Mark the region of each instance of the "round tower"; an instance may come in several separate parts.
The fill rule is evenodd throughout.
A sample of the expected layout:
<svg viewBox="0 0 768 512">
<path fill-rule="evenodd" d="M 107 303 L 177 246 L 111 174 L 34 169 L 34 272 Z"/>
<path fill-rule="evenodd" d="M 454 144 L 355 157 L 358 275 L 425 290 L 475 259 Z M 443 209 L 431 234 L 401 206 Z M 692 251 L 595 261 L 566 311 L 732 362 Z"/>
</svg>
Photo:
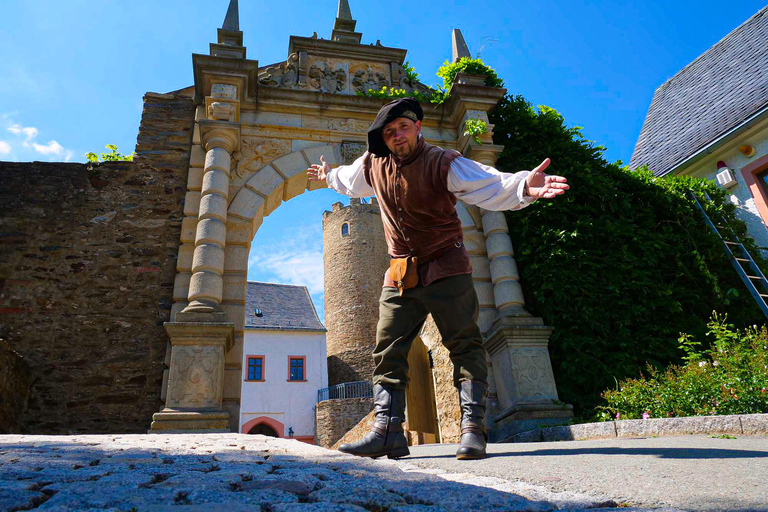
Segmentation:
<svg viewBox="0 0 768 512">
<path fill-rule="evenodd" d="M 369 204 L 364 203 L 354 197 L 346 208 L 340 201 L 332 205 L 332 210 L 323 213 L 325 316 L 329 386 L 344 383 L 371 379 L 374 367 L 372 356 L 375 340 L 378 317 L 378 305 L 384 272 L 390 266 L 379 207 L 375 199 Z"/>
</svg>

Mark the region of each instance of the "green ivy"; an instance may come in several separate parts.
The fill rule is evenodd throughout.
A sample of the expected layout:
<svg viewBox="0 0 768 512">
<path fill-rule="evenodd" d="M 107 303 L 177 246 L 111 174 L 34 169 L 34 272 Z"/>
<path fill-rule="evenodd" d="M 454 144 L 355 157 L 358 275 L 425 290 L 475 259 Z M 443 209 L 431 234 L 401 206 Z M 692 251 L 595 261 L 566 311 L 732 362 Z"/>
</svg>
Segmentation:
<svg viewBox="0 0 768 512">
<path fill-rule="evenodd" d="M 418 91 L 409 92 L 403 89 L 384 86 L 379 90 L 369 89 L 363 92 L 358 91 L 356 94 L 359 96 L 365 96 L 386 99 L 408 97 L 412 97 L 424 103 L 442 104 L 447 98 L 447 92 L 441 89 L 433 89 L 425 93 Z"/>
<path fill-rule="evenodd" d="M 739 327 L 766 322 L 762 314 L 727 259 L 721 242 L 706 226 L 687 193 L 690 189 L 709 193 L 715 204 L 707 206 L 711 213 L 722 213 L 757 259 L 760 255 L 752 239 L 746 236 L 746 226 L 735 218 L 735 207 L 726 199 L 727 193 L 712 182 L 688 177 L 657 178 L 648 169 L 630 171 L 620 163 L 608 163 L 603 157 L 603 148 L 584 138 L 580 127 L 567 128 L 561 115 L 549 107 L 535 108 L 522 97 L 507 96 L 489 116 L 494 128 L 494 143 L 505 146 L 496 166 L 503 170 L 532 169 L 548 156 L 553 160 L 548 172 L 567 177 L 571 190 L 554 200 L 540 200 L 523 210 L 506 213 L 528 310 L 555 328 L 549 347 L 560 399 L 576 406 L 578 415 L 587 416 L 601 400 L 600 393 L 620 380 L 636 376 L 649 365 L 660 370 L 673 363 L 681 363 L 684 355 L 677 342 L 681 331 L 703 340 L 712 310 L 724 313 Z M 766 262 L 760 258 L 758 264 L 766 269 Z"/>
<path fill-rule="evenodd" d="M 463 57 L 453 64 L 448 60 L 437 70 L 437 76 L 443 79 L 443 88 L 450 89 L 457 73 L 466 73 L 486 76 L 485 85 L 492 87 L 504 87 L 504 82 L 497 75 L 494 69 L 487 65 L 480 59 L 474 59 L 467 57 Z"/>
<path fill-rule="evenodd" d="M 468 119 L 465 123 L 465 128 L 464 135 L 468 135 L 472 137 L 475 142 L 479 144 L 483 144 L 479 137 L 488 132 L 487 131 L 488 126 L 485 121 L 478 119 Z"/>
<path fill-rule="evenodd" d="M 405 61 L 402 67 L 406 75 L 406 79 L 409 84 L 413 85 L 417 80 L 418 82 L 419 74 L 416 72 L 414 67 L 410 65 L 409 61 Z"/>
</svg>

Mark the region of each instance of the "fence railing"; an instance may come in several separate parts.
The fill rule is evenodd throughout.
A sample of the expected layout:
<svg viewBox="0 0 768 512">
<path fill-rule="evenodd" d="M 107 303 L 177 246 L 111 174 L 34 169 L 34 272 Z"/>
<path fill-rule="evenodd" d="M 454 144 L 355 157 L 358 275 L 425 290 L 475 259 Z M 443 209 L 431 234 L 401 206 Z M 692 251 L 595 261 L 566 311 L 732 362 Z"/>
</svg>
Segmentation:
<svg viewBox="0 0 768 512">
<path fill-rule="evenodd" d="M 371 381 L 359 381 L 355 382 L 345 383 L 318 390 L 317 399 L 318 403 L 326 400 L 333 399 L 373 398 L 373 387 Z"/>
</svg>

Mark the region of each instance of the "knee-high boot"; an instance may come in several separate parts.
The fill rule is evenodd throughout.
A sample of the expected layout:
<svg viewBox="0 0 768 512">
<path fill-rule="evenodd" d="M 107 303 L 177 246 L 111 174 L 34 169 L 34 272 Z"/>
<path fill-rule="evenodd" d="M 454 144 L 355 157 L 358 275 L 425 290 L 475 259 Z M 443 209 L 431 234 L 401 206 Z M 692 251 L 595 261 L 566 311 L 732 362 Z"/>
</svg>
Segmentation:
<svg viewBox="0 0 768 512">
<path fill-rule="evenodd" d="M 374 399 L 375 421 L 370 432 L 361 440 L 353 443 L 339 445 L 339 451 L 355 455 L 374 458 L 386 455 L 390 458 L 399 458 L 410 454 L 402 425 L 405 420 L 405 389 L 396 389 L 376 384 L 374 388 Z"/>
<path fill-rule="evenodd" d="M 478 381 L 461 381 L 459 391 L 460 405 L 462 413 L 461 428 L 462 435 L 459 448 L 456 455 L 457 459 L 463 460 L 468 459 L 481 459 L 486 457 L 487 431 L 485 427 L 485 417 L 487 385 Z"/>
</svg>

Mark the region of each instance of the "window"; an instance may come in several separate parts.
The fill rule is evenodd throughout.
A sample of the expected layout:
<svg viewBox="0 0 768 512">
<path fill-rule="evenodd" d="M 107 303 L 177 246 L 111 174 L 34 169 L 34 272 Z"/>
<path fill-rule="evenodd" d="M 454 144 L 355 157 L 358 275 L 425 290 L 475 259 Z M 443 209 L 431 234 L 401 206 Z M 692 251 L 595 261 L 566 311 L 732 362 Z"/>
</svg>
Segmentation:
<svg viewBox="0 0 768 512">
<path fill-rule="evenodd" d="M 305 374 L 305 366 L 306 356 L 289 356 L 289 381 L 306 381 Z"/>
<path fill-rule="evenodd" d="M 250 356 L 250 354 L 247 358 L 247 372 L 246 381 L 264 382 L 264 362 L 265 356 Z"/>
<path fill-rule="evenodd" d="M 348 236 L 349 234 L 349 223 L 345 223 L 342 225 L 341 232 L 342 236 Z"/>
</svg>

